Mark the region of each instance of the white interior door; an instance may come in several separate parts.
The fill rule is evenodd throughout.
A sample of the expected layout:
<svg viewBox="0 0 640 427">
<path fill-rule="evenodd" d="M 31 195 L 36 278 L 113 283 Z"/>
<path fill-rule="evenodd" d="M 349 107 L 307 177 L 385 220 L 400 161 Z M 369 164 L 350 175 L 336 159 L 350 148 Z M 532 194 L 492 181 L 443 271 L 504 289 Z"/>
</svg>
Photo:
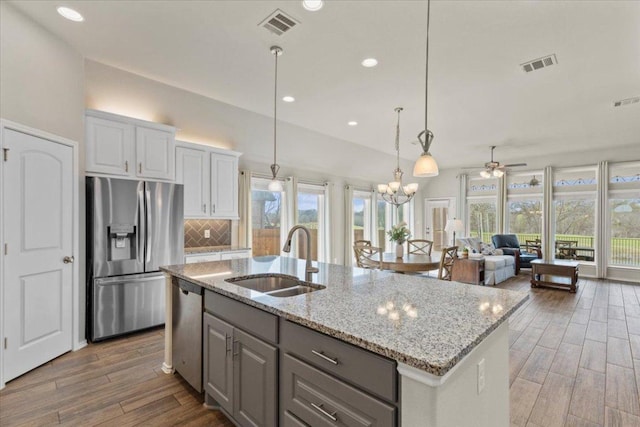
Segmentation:
<svg viewBox="0 0 640 427">
<path fill-rule="evenodd" d="M 3 136 L 4 147 L 9 149 L 3 172 L 3 223 L 6 248 L 3 277 L 4 289 L 3 308 L 5 344 L 3 372 L 5 381 L 12 379 L 72 349 L 72 308 L 73 252 L 73 148 L 11 129 L 5 128 Z"/>
<path fill-rule="evenodd" d="M 455 214 L 455 199 L 448 198 L 446 199 L 425 199 L 425 233 L 426 239 L 434 242 L 433 250 L 440 251 L 442 248 L 447 247 L 451 240 L 444 229 L 446 224 L 447 219 L 451 219 Z"/>
</svg>

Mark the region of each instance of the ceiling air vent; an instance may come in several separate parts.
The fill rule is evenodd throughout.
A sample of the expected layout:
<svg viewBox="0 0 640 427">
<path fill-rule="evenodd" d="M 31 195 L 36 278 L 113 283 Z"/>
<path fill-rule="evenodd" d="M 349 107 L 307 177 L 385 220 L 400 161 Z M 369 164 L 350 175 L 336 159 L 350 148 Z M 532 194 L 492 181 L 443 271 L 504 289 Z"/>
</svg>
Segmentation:
<svg viewBox="0 0 640 427">
<path fill-rule="evenodd" d="M 530 72 L 557 64 L 557 59 L 554 53 L 550 55 L 520 64 L 522 68 L 525 72 Z"/>
<path fill-rule="evenodd" d="M 624 99 L 619 101 L 615 101 L 613 104 L 615 108 L 616 107 L 628 105 L 638 103 L 640 102 L 640 97 L 634 97 L 632 98 Z"/>
<path fill-rule="evenodd" d="M 265 28 L 273 33 L 277 35 L 281 35 L 287 32 L 299 23 L 299 22 L 279 9 L 275 11 L 258 25 Z"/>
</svg>

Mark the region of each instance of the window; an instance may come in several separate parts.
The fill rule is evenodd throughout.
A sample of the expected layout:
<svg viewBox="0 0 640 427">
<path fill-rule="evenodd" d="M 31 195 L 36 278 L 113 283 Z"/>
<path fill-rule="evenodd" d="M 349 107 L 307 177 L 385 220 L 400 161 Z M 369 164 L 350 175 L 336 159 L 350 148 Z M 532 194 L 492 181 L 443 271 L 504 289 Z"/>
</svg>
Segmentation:
<svg viewBox="0 0 640 427">
<path fill-rule="evenodd" d="M 640 163 L 623 163 L 611 165 L 609 176 L 609 225 L 610 230 L 609 251 L 608 265 L 634 267 L 640 267 L 640 174 L 636 171 L 640 170 Z"/>
<path fill-rule="evenodd" d="M 383 248 L 386 251 L 390 251 L 392 248 L 391 242 L 387 238 L 386 232 L 391 229 L 392 215 L 392 206 L 386 202 L 378 195 L 376 200 L 377 206 L 377 212 L 376 223 L 377 221 L 376 233 L 377 241 L 373 244 Z"/>
<path fill-rule="evenodd" d="M 491 242 L 491 237 L 497 233 L 497 202 L 498 180 L 494 178 L 487 179 L 475 178 L 468 179 L 467 192 L 468 216 L 466 221 L 470 237 L 479 237 L 485 242 Z"/>
<path fill-rule="evenodd" d="M 353 241 L 362 240 L 372 240 L 371 205 L 371 193 L 369 192 L 354 190 L 352 199 L 353 209 L 352 223 L 353 237 Z"/>
<path fill-rule="evenodd" d="M 316 261 L 327 262 L 329 258 L 327 251 L 327 225 L 328 225 L 325 206 L 326 198 L 325 186 L 316 184 L 301 184 L 297 185 L 297 219 L 296 223 L 305 226 L 310 230 L 311 236 L 311 259 Z M 298 239 L 298 250 L 297 254 L 305 254 L 306 242 L 302 239 Z"/>
<path fill-rule="evenodd" d="M 595 233 L 596 199 L 597 180 L 595 167 L 581 168 L 561 169 L 554 171 L 553 186 L 553 216 L 555 251 L 555 259 L 574 259 L 584 261 L 594 261 L 596 256 Z"/>
<path fill-rule="evenodd" d="M 252 178 L 251 209 L 252 250 L 253 256 L 272 255 L 280 255 L 282 246 L 282 233 L 288 231 L 281 229 L 286 226 L 283 220 L 285 209 L 284 203 L 285 199 L 285 193 L 268 191 L 269 180 L 260 178 Z"/>
<path fill-rule="evenodd" d="M 542 236 L 542 203 L 543 191 L 542 172 L 528 172 L 524 173 L 509 174 L 507 177 L 507 213 L 506 232 L 517 235 L 519 241 L 523 244 L 528 240 L 541 240 Z"/>
</svg>

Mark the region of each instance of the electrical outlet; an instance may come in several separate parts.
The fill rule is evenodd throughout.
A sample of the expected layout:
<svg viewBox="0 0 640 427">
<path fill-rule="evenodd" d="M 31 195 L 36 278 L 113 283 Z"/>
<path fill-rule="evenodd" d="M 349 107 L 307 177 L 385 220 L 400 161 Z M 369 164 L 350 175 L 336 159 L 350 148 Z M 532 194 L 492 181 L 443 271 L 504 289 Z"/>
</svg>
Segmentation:
<svg viewBox="0 0 640 427">
<path fill-rule="evenodd" d="M 205 231 L 204 229 L 204 238 L 210 238 L 211 236 L 210 229 L 206 229 Z"/>
<path fill-rule="evenodd" d="M 478 394 L 479 394 L 484 390 L 485 386 L 485 359 L 482 359 L 477 365 L 478 369 L 477 370 L 477 386 Z"/>
</svg>

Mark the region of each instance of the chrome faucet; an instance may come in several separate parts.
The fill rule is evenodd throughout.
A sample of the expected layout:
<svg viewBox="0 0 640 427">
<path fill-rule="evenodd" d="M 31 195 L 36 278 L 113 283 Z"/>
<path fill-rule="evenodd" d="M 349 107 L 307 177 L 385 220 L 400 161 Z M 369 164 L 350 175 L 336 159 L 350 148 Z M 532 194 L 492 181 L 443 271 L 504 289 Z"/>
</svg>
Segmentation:
<svg viewBox="0 0 640 427">
<path fill-rule="evenodd" d="M 301 225 L 294 225 L 290 230 L 287 237 L 286 242 L 282 250 L 284 252 L 290 253 L 291 247 L 291 243 L 293 234 L 297 230 L 303 230 L 306 235 L 306 258 L 305 279 L 308 283 L 312 281 L 312 273 L 317 273 L 319 272 L 318 268 L 312 266 L 311 261 L 311 237 L 309 229 Z"/>
</svg>

